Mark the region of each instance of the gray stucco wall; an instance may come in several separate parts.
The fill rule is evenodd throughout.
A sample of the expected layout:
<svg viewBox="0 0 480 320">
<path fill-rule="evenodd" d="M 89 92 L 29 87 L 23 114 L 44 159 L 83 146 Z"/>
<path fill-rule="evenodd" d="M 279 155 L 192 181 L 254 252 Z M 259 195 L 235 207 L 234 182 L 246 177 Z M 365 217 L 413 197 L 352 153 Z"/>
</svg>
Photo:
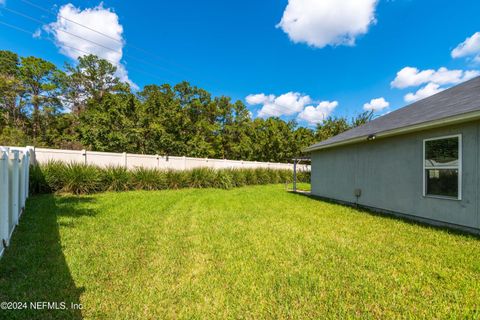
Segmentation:
<svg viewBox="0 0 480 320">
<path fill-rule="evenodd" d="M 480 121 L 387 138 L 312 152 L 312 194 L 323 197 L 354 203 L 357 201 L 353 191 L 357 188 L 361 189 L 362 193 L 358 200 L 358 204 L 366 206 L 437 221 L 473 228 L 480 230 L 479 192 L 479 183 Z M 462 134 L 462 200 L 443 199 L 423 196 L 423 140 L 454 134 Z"/>
</svg>

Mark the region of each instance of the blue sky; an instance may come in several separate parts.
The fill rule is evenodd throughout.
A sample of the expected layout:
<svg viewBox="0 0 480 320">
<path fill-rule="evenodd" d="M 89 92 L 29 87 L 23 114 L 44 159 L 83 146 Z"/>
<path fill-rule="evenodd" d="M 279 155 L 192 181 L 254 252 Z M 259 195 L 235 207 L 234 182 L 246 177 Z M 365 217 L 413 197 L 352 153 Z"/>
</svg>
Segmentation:
<svg viewBox="0 0 480 320">
<path fill-rule="evenodd" d="M 475 75 L 480 68 L 480 44 L 479 1 L 409 0 L 289 0 L 248 0 L 236 1 L 212 0 L 200 1 L 188 0 L 166 1 L 104 1 L 102 5 L 97 1 L 51 1 L 28 0 L 54 13 L 54 15 L 19 0 L 5 0 L 1 10 L 0 21 L 33 32 L 37 31 L 36 37 L 0 24 L 0 48 L 15 51 L 22 55 L 40 56 L 61 66 L 77 54 L 64 46 L 69 44 L 107 57 L 121 65 L 122 76 L 140 87 L 150 83 L 176 83 L 184 79 L 217 95 L 226 95 L 245 101 L 250 94 L 249 108 L 254 116 L 278 115 L 285 119 L 297 119 L 301 125 L 312 125 L 328 114 L 350 117 L 362 111 L 365 104 L 376 98 L 384 98 L 372 102 L 378 115 L 397 109 L 419 98 L 439 91 Z M 107 38 L 77 25 L 72 25 L 55 15 L 63 5 L 71 4 L 70 9 L 61 11 L 62 16 L 110 35 L 118 41 Z M 62 33 L 60 28 L 119 51 L 114 52 Z M 94 11 L 91 16 L 82 15 L 82 11 L 89 8 Z M 39 20 L 43 23 L 20 16 L 18 12 Z M 394 81 L 402 69 L 401 77 Z"/>
</svg>

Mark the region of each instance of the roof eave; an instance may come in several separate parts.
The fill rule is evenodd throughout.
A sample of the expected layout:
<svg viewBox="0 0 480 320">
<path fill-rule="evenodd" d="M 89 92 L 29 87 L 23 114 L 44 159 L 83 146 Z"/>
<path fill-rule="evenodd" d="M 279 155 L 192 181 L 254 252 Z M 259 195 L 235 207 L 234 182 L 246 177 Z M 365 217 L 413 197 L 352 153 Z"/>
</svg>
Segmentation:
<svg viewBox="0 0 480 320">
<path fill-rule="evenodd" d="M 441 127 L 454 124 L 459 123 L 480 119 L 480 111 L 476 111 L 430 121 L 386 131 L 374 133 L 376 139 L 394 136 L 408 133 Z M 334 143 L 317 146 L 313 145 L 302 150 L 304 152 L 310 152 L 330 148 L 366 141 L 370 134 Z"/>
</svg>

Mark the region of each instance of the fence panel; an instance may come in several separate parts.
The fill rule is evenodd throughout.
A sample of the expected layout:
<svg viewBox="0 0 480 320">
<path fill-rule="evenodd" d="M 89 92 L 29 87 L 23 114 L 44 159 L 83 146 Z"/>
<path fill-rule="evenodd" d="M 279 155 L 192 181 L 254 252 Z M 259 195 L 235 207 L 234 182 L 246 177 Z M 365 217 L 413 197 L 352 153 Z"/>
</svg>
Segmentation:
<svg viewBox="0 0 480 320">
<path fill-rule="evenodd" d="M 126 153 L 121 153 L 99 152 L 85 151 L 86 159 L 86 164 L 93 164 L 100 167 L 115 166 L 126 166 L 127 164 Z"/>
<path fill-rule="evenodd" d="M 0 256 L 3 254 L 4 248 L 8 243 L 10 226 L 9 217 L 9 205 L 10 201 L 9 184 L 9 168 L 8 170 L 9 161 L 8 157 L 9 155 L 6 149 L 1 148 L 0 151 L 0 238 L 2 239 L 2 243 L 0 245 Z"/>
<path fill-rule="evenodd" d="M 63 150 L 36 148 L 32 157 L 39 163 L 45 163 L 52 160 L 64 162 L 79 162 L 103 167 L 108 166 L 123 166 L 129 169 L 133 169 L 139 167 L 178 170 L 187 170 L 195 168 L 211 168 L 215 169 L 234 168 L 264 168 L 293 170 L 293 164 L 287 163 L 277 163 L 234 160 L 168 156 L 150 155 L 103 152 Z M 309 170 L 310 167 L 306 165 L 299 165 L 299 170 Z"/>
<path fill-rule="evenodd" d="M 9 193 L 10 197 L 9 208 L 9 239 L 13 231 L 18 222 L 19 208 L 19 172 L 19 150 L 11 150 L 9 158 Z"/>
<path fill-rule="evenodd" d="M 28 194 L 30 155 L 32 147 L 22 148 L 9 148 L 0 146 L 0 236 L 1 240 L 0 247 L 0 258 L 3 254 L 5 249 L 9 245 L 11 237 L 15 229 L 19 222 L 20 217 L 23 212 Z"/>
<path fill-rule="evenodd" d="M 126 154 L 126 158 L 127 166 L 128 169 L 133 169 L 138 167 L 142 167 L 152 169 L 159 168 L 159 165 L 160 157 L 156 155 L 148 155 L 130 154 Z"/>
<path fill-rule="evenodd" d="M 70 162 L 85 163 L 86 159 L 84 150 L 79 151 L 77 150 L 59 150 L 53 149 L 35 148 L 35 153 L 34 157 L 37 162 L 41 163 L 45 163 L 52 160 L 66 162 Z"/>
</svg>

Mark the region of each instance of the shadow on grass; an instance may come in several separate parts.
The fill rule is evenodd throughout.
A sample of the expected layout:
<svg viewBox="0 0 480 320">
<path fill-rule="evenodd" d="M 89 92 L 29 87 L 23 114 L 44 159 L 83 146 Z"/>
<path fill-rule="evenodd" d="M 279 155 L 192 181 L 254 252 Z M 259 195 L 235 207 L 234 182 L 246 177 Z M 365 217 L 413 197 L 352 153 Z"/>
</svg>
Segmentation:
<svg viewBox="0 0 480 320">
<path fill-rule="evenodd" d="M 385 210 L 373 208 L 337 200 L 314 195 L 309 192 L 302 191 L 298 192 L 288 191 L 288 192 L 302 197 L 306 197 L 315 200 L 357 209 L 359 211 L 373 216 L 377 216 L 393 220 L 399 220 L 405 223 L 428 229 L 433 229 L 441 231 L 447 231 L 450 233 L 468 237 L 480 240 L 480 234 L 474 232 L 476 231 L 470 231 L 461 226 L 456 227 L 448 224 L 440 222 L 423 220 L 422 218 L 411 215 L 407 215 Z"/>
<path fill-rule="evenodd" d="M 78 210 L 78 203 L 92 201 L 92 198 L 84 197 L 56 197 L 52 195 L 45 195 L 30 198 L 27 203 L 26 209 L 4 255 L 0 260 L 0 302 L 18 302 L 27 303 L 25 310 L 0 310 L 0 318 L 5 319 L 82 319 L 82 313 L 80 309 L 71 308 L 72 304 L 80 305 L 80 296 L 85 289 L 77 287 L 72 277 L 63 253 L 59 229 L 58 217 L 65 216 L 73 218 L 88 215 L 92 215 L 96 213 L 88 210 Z M 44 304 L 41 309 L 36 310 L 29 304 L 33 302 L 44 302 L 57 303 L 55 309 L 50 309 Z M 61 303 L 65 303 L 64 310 Z"/>
</svg>

